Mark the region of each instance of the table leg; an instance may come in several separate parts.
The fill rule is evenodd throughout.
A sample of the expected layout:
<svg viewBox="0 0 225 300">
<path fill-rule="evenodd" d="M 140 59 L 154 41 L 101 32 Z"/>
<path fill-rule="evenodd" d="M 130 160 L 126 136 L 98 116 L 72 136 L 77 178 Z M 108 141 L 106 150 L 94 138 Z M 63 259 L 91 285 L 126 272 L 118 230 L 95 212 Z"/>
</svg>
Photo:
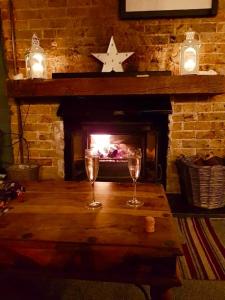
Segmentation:
<svg viewBox="0 0 225 300">
<path fill-rule="evenodd" d="M 173 298 L 173 296 L 172 289 L 167 287 L 157 286 L 151 286 L 150 289 L 151 300 L 172 300 Z"/>
</svg>

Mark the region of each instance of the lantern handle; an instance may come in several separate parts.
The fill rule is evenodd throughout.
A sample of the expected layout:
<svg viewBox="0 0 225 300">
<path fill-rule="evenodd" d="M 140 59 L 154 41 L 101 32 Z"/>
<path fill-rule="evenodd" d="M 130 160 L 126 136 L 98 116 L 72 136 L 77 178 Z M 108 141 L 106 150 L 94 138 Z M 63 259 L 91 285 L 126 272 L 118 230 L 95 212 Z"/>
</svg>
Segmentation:
<svg viewBox="0 0 225 300">
<path fill-rule="evenodd" d="M 39 39 L 37 35 L 34 33 L 32 37 L 32 46 L 39 47 L 40 45 Z"/>
<path fill-rule="evenodd" d="M 189 27 L 189 30 L 185 33 L 186 35 L 186 40 L 189 34 L 190 38 L 192 35 L 192 39 L 195 39 L 195 36 L 197 36 L 197 40 L 200 41 L 200 34 L 192 29 L 192 27 Z"/>
</svg>

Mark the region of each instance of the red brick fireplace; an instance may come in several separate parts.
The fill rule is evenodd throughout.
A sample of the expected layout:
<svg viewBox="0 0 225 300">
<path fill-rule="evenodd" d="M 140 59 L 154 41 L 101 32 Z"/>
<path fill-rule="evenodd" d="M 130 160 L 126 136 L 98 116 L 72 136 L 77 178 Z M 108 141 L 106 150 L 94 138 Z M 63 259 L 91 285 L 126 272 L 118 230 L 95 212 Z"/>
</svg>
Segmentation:
<svg viewBox="0 0 225 300">
<path fill-rule="evenodd" d="M 7 88 L 9 97 L 17 102 L 11 100 L 12 122 L 12 128 L 14 132 L 18 129 L 18 112 L 16 104 L 20 107 L 24 125 L 23 133 L 29 144 L 31 160 L 40 164 L 40 175 L 42 179 L 63 177 L 68 166 L 64 166 L 64 141 L 69 144 L 69 138 L 64 133 L 63 121 L 56 115 L 60 104 L 73 108 L 73 112 L 77 113 L 75 106 L 83 96 L 93 103 L 93 95 L 98 98 L 124 96 L 128 97 L 138 96 L 138 104 L 144 103 L 146 98 L 148 108 L 157 108 L 164 98 L 169 99 L 172 107 L 172 114 L 166 114 L 166 122 L 168 126 L 168 136 L 164 136 L 166 141 L 168 137 L 168 149 L 164 177 L 167 177 L 167 192 L 179 192 L 179 187 L 177 173 L 174 162 L 177 156 L 181 154 L 191 155 L 198 153 L 206 153 L 213 150 L 216 155 L 224 155 L 224 111 L 222 113 L 223 97 L 225 82 L 224 76 L 167 76 L 158 74 L 147 77 L 138 77 L 126 75 L 122 77 L 117 77 L 112 75 L 111 77 L 77 78 L 42 80 L 9 80 Z M 111 111 L 116 111 L 117 118 L 121 117 L 121 107 L 117 107 Z M 90 123 L 86 124 L 83 129 L 90 131 Z M 213 105 L 213 113 L 208 111 L 208 107 Z M 108 119 L 107 115 L 102 112 L 99 115 L 104 117 Z M 86 118 L 86 122 L 91 121 Z"/>
</svg>

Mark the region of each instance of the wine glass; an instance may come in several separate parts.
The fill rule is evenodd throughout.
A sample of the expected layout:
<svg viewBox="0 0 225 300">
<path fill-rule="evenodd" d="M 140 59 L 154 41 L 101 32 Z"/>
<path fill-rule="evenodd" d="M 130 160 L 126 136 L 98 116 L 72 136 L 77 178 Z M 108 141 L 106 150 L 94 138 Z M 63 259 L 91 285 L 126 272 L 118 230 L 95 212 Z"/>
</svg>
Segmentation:
<svg viewBox="0 0 225 300">
<path fill-rule="evenodd" d="M 131 177 L 133 181 L 134 187 L 133 198 L 127 201 L 127 205 L 131 207 L 139 207 L 143 205 L 145 203 L 142 201 L 137 199 L 136 195 L 136 191 L 137 179 L 139 178 L 141 167 L 141 160 L 142 156 L 141 149 L 139 148 L 129 148 L 127 158 L 128 156 L 128 167 L 130 174 Z"/>
<path fill-rule="evenodd" d="M 99 168 L 99 155 L 94 153 L 93 150 L 89 149 L 85 149 L 85 165 L 87 176 L 91 184 L 92 188 L 92 201 L 88 203 L 88 207 L 93 208 L 100 208 L 102 205 L 102 203 L 98 201 L 95 201 L 94 187 L 94 183 L 97 177 Z"/>
</svg>

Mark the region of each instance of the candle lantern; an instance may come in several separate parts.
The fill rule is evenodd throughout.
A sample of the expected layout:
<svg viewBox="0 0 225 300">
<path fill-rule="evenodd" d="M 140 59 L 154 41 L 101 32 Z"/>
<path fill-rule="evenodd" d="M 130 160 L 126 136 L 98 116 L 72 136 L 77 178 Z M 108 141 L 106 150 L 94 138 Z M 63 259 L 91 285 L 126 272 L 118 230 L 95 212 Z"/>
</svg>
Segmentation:
<svg viewBox="0 0 225 300">
<path fill-rule="evenodd" d="M 36 34 L 33 34 L 31 48 L 26 52 L 25 57 L 26 69 L 27 77 L 30 78 L 46 78 L 46 57 L 44 51 L 44 50 L 39 44 L 39 40 Z"/>
<path fill-rule="evenodd" d="M 181 75 L 192 74 L 198 74 L 199 68 L 199 54 L 200 44 L 199 40 L 195 40 L 195 32 L 190 30 L 191 31 L 186 32 L 186 38 L 182 44 L 181 46 L 180 55 L 180 73 Z"/>
</svg>

